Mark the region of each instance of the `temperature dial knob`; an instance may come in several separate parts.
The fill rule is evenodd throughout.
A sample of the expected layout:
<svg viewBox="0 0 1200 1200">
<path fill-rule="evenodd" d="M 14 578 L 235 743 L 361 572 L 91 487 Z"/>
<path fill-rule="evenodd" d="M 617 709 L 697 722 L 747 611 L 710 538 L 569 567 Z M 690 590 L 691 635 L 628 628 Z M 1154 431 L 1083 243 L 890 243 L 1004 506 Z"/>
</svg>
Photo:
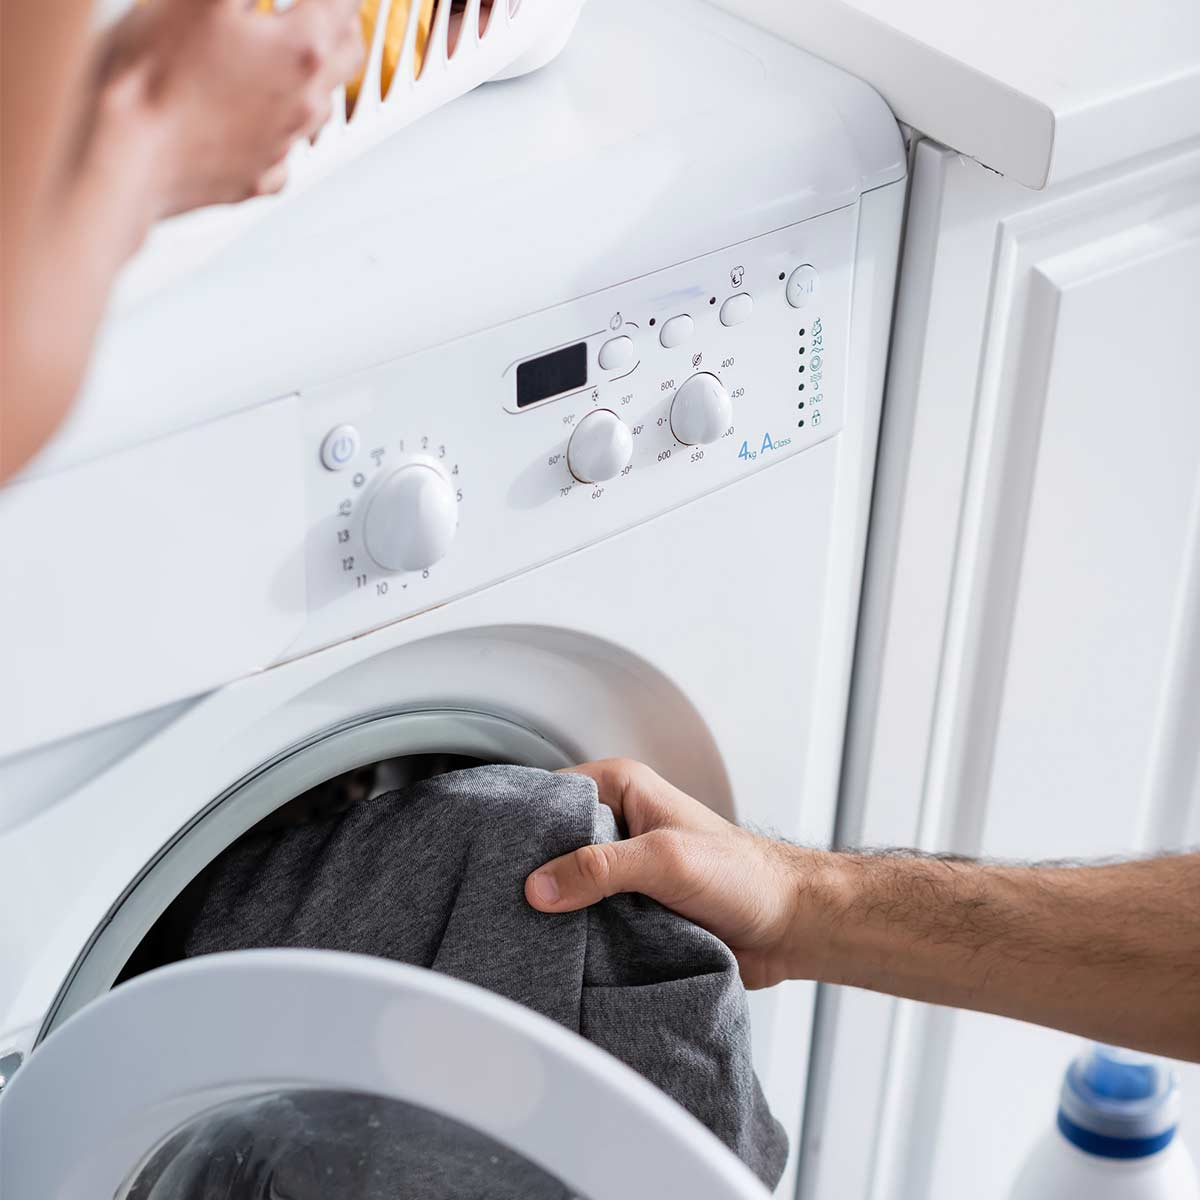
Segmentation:
<svg viewBox="0 0 1200 1200">
<path fill-rule="evenodd" d="M 710 373 L 699 373 L 686 381 L 678 390 L 671 406 L 670 419 L 672 432 L 677 440 L 686 445 L 705 445 L 716 441 L 732 424 L 733 414 L 731 398 L 719 379 Z"/>
<path fill-rule="evenodd" d="M 588 414 L 580 423 L 572 435 L 568 447 L 568 465 L 572 475 L 581 482 L 594 483 L 605 481 L 618 475 L 631 460 L 633 447 L 632 435 L 627 425 L 612 411 L 601 409 Z"/>
<path fill-rule="evenodd" d="M 417 463 L 400 468 L 388 477 L 374 494 L 367 509 L 364 527 L 364 541 L 370 556 L 383 568 L 393 571 L 409 571 L 427 568 L 444 557 L 456 532 L 457 522 L 457 503 L 455 493 L 445 476 L 435 467 Z"/>
</svg>

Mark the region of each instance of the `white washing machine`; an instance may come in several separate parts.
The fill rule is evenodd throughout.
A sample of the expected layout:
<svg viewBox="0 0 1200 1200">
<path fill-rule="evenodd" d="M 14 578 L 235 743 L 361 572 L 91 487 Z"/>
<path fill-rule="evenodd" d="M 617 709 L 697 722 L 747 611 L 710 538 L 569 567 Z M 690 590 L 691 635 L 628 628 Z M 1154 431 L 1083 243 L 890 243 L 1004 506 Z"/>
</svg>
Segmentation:
<svg viewBox="0 0 1200 1200">
<path fill-rule="evenodd" d="M 285 1085 L 390 1098 L 462 1121 L 559 1176 L 582 1195 L 755 1195 L 759 1184 L 688 1116 L 587 1044 L 472 988 L 393 964 L 296 950 L 212 957 L 111 987 L 157 918 L 192 877 L 237 835 L 308 788 L 366 764 L 434 753 L 551 766 L 616 754 L 640 758 L 721 812 L 805 842 L 830 841 L 902 209 L 904 152 L 893 117 L 866 85 L 695 0 L 592 0 L 566 53 L 542 73 L 475 91 L 305 193 L 181 283 L 111 315 L 86 393 L 66 429 L 24 477 L 0 493 L 0 912 L 0 1192 L 9 1200 L 125 1195 L 138 1165 L 197 1114 Z M 814 988 L 795 982 L 752 997 L 756 1064 L 771 1105 L 792 1136 L 793 1158 L 779 1194 L 790 1194 L 803 1117 Z M 629 1153 L 600 1152 L 577 1131 L 598 1120 Z"/>
</svg>

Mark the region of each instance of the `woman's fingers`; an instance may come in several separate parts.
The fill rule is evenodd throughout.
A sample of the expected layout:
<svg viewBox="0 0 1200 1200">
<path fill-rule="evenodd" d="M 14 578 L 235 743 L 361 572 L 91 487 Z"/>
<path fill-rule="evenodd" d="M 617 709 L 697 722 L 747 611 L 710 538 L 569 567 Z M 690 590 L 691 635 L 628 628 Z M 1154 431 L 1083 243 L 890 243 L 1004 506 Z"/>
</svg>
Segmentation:
<svg viewBox="0 0 1200 1200">
<path fill-rule="evenodd" d="M 319 88 L 329 90 L 351 79 L 357 71 L 363 52 L 360 23 L 357 16 L 358 0 L 301 0 L 285 13 L 286 19 L 281 24 L 298 49 L 298 61 L 301 74 Z"/>
<path fill-rule="evenodd" d="M 342 0 L 302 0 L 289 13 L 289 23 L 281 25 L 281 29 L 293 46 L 302 82 L 287 128 L 289 137 L 313 140 L 330 118 L 334 91 L 357 75 L 365 52 L 357 12 L 357 0 L 352 4 Z"/>
<path fill-rule="evenodd" d="M 332 94 L 322 91 L 310 99 L 301 112 L 299 130 L 300 135 L 312 139 L 328 121 L 332 111 Z"/>
<path fill-rule="evenodd" d="M 352 16 L 356 16 L 360 7 L 361 0 L 294 0 L 284 11 L 288 15 L 304 20 L 328 21 L 331 27 Z"/>
<path fill-rule="evenodd" d="M 280 192 L 286 183 L 288 175 L 288 165 L 286 159 L 271 166 L 259 179 L 256 188 L 256 195 L 268 195 Z"/>
</svg>

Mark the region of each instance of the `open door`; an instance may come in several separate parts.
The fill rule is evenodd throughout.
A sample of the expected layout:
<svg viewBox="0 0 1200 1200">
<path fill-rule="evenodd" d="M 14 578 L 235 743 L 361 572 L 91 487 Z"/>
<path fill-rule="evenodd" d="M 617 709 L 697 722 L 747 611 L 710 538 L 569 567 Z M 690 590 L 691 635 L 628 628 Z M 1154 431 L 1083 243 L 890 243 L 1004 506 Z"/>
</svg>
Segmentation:
<svg viewBox="0 0 1200 1200">
<path fill-rule="evenodd" d="M 657 1200 L 670 1195 L 722 1200 L 762 1200 L 768 1193 L 746 1167 L 690 1115 L 630 1069 L 573 1033 L 501 997 L 429 971 L 362 956 L 311 950 L 260 950 L 197 958 L 143 975 L 89 1005 L 48 1038 L 21 1068 L 0 1100 L 0 1195 L 9 1200 L 416 1200 L 485 1197 L 491 1200 Z"/>
</svg>

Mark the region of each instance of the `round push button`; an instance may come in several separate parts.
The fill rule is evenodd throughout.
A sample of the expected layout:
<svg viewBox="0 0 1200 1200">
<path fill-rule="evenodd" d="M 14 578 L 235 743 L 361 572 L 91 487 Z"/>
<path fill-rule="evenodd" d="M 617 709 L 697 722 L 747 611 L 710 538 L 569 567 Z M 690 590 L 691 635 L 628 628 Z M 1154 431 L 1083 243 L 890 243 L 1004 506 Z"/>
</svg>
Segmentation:
<svg viewBox="0 0 1200 1200">
<path fill-rule="evenodd" d="M 727 299 L 722 305 L 719 313 L 720 321 L 723 326 L 730 327 L 738 325 L 749 319 L 753 311 L 753 299 L 749 293 L 740 293 Z"/>
<path fill-rule="evenodd" d="M 627 336 L 620 336 L 606 341 L 600 348 L 598 356 L 599 365 L 602 370 L 609 371 L 617 370 L 631 365 L 634 361 L 635 347 L 632 339 Z"/>
<path fill-rule="evenodd" d="M 817 297 L 819 283 L 819 275 L 813 266 L 805 264 L 795 269 L 787 280 L 786 289 L 786 299 L 793 308 L 803 308 Z"/>
<path fill-rule="evenodd" d="M 691 316 L 686 314 L 681 314 L 670 319 L 664 323 L 660 335 L 660 342 L 663 347 L 669 349 L 682 345 L 691 337 L 694 331 L 694 322 Z"/>
<path fill-rule="evenodd" d="M 349 464 L 359 450 L 359 434 L 353 425 L 345 424 L 331 429 L 322 442 L 320 453 L 321 461 L 326 468 L 332 471 L 340 470 Z"/>
</svg>

